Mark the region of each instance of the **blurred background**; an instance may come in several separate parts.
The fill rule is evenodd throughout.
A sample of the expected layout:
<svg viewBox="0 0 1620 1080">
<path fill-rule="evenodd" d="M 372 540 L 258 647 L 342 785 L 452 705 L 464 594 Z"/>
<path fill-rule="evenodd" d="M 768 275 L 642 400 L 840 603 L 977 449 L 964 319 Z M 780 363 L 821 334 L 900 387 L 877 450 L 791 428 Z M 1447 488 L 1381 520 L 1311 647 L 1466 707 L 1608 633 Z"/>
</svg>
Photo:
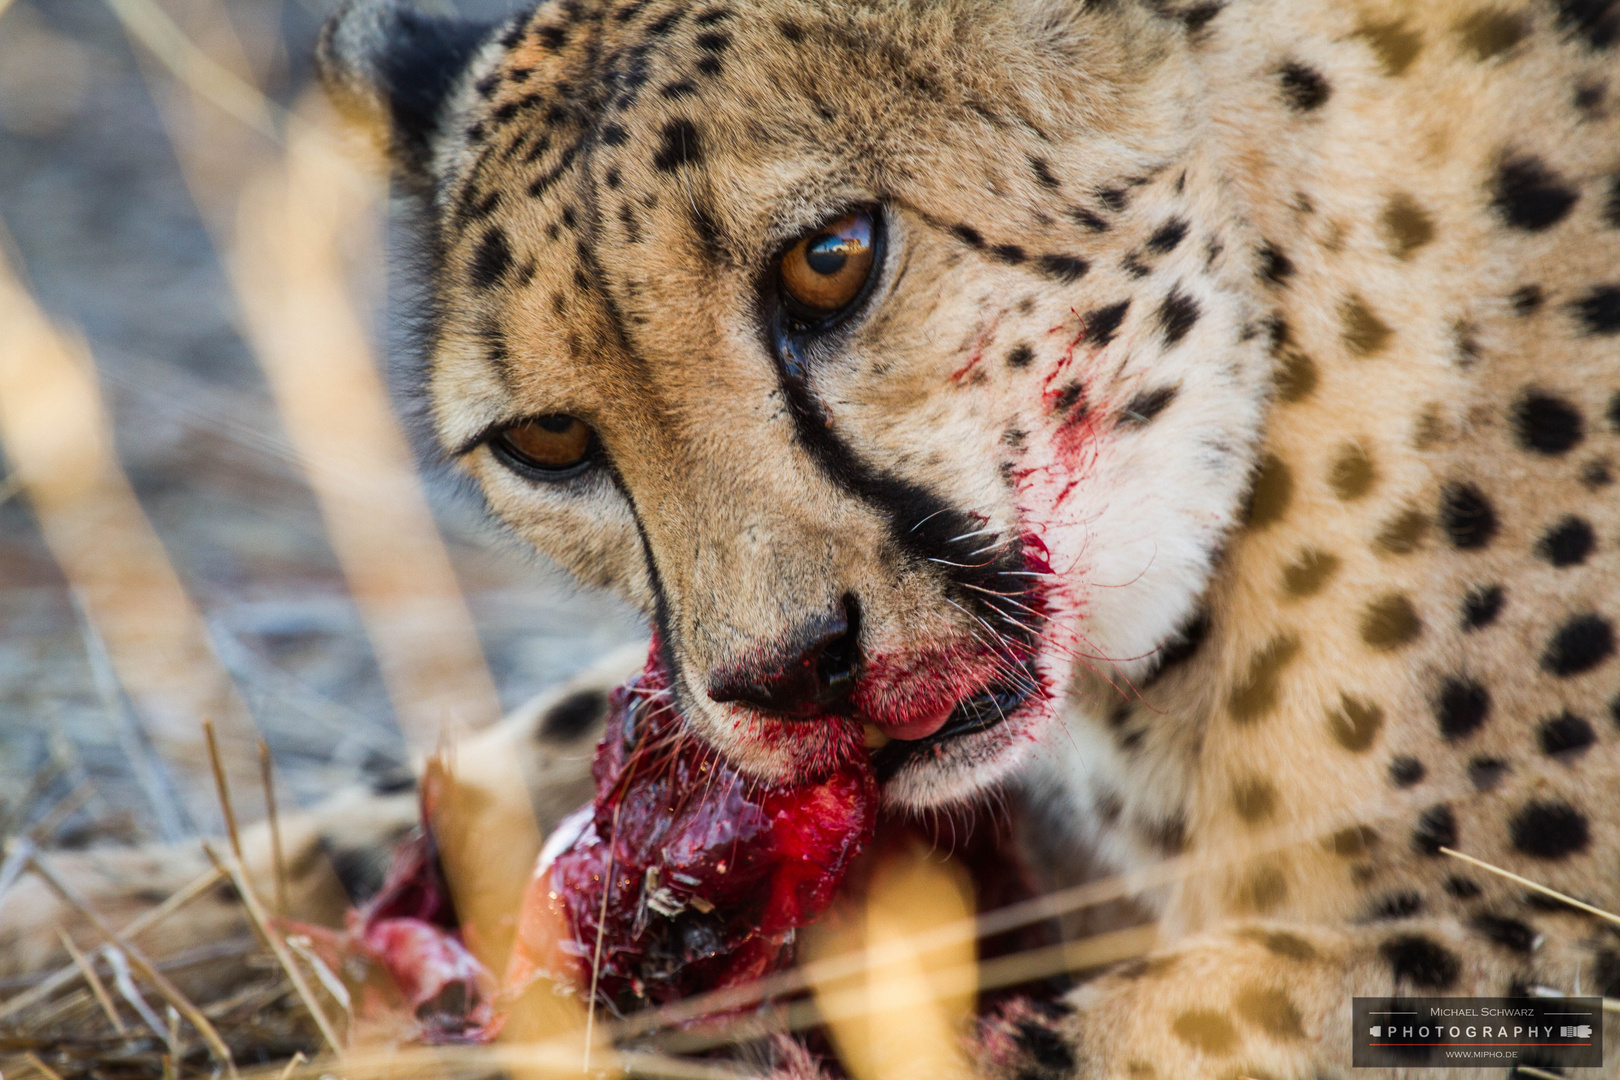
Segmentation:
<svg viewBox="0 0 1620 1080">
<path fill-rule="evenodd" d="M 312 85 L 312 46 L 329 0 L 0 0 L 0 260 L 88 372 L 112 455 L 103 472 L 127 477 L 80 507 L 77 528 L 52 534 L 49 466 L 23 477 L 16 410 L 54 432 L 73 429 L 18 388 L 18 379 L 46 369 L 37 348 L 11 343 L 12 437 L 0 462 L 0 835 L 48 825 L 42 847 L 69 848 L 212 831 L 213 790 L 196 790 L 204 774 L 175 765 L 172 743 L 195 739 L 196 710 L 183 702 L 165 718 L 162 689 L 146 685 L 125 624 L 188 600 L 194 610 L 154 646 L 164 658 L 184 651 L 188 633 L 204 641 L 179 679 L 221 681 L 241 731 L 259 730 L 273 753 L 284 798 L 306 806 L 357 777 L 385 784 L 408 763 L 400 696 L 415 693 L 408 676 L 389 693 L 388 666 L 421 667 L 409 641 L 392 661 L 357 599 L 356 564 L 392 562 L 390 551 L 333 541 L 344 495 L 312 487 L 310 417 L 289 429 L 284 408 L 294 390 L 267 374 L 277 345 L 265 336 L 287 309 L 259 313 L 257 340 L 243 302 L 249 283 L 230 272 L 243 191 L 282 163 L 291 115 Z M 476 508 L 432 478 L 423 484 L 474 634 L 501 709 L 508 710 L 645 633 L 636 616 L 612 597 L 577 592 L 557 573 L 478 526 Z M 348 248 L 347 295 L 373 347 L 362 358 L 387 375 L 398 408 L 407 380 L 412 294 L 400 255 L 407 245 L 396 209 L 373 242 Z M 162 578 L 151 596 L 117 599 L 118 584 L 89 579 L 122 559 Z M 342 428 L 347 408 L 341 378 L 321 390 L 321 360 L 312 358 L 305 394 L 327 395 L 328 419 Z M 131 554 L 118 544 L 143 530 L 133 506 L 96 518 L 131 491 L 158 545 Z M 438 9 L 492 18 L 516 6 L 503 0 L 461 0 Z M 358 477 L 359 488 L 387 493 L 389 481 Z M 166 559 L 178 587 L 158 572 Z"/>
</svg>

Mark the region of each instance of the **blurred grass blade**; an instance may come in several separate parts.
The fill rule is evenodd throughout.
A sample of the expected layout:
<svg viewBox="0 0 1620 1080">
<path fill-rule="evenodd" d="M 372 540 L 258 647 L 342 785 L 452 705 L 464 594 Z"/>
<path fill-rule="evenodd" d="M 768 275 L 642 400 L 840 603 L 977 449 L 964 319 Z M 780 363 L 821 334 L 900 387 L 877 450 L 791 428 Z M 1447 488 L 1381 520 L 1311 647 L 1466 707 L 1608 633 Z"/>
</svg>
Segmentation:
<svg viewBox="0 0 1620 1080">
<path fill-rule="evenodd" d="M 241 786 L 254 782 L 257 732 L 236 689 L 214 655 L 204 625 L 115 458 L 110 429 L 87 350 L 52 327 L 5 260 L 0 257 L 0 440 L 38 515 L 45 540 L 107 648 L 116 673 L 164 762 L 181 775 L 180 788 L 193 821 L 216 822 L 218 813 L 208 795 L 210 767 L 197 732 L 202 715 L 215 716 L 229 776 Z"/>
</svg>

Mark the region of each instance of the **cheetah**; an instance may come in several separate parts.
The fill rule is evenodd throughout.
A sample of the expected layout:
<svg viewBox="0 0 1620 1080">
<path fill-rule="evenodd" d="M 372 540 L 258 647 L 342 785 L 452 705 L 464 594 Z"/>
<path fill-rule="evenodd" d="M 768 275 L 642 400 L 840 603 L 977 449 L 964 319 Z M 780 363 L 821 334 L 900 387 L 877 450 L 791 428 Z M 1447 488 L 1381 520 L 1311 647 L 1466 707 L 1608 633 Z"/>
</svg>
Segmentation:
<svg viewBox="0 0 1620 1080">
<path fill-rule="evenodd" d="M 1124 871 L 1179 857 L 1197 865 L 1150 896 L 1164 945 L 1046 1005 L 1009 1006 L 981 1022 L 974 1059 L 985 1077 L 1346 1077 L 1353 995 L 1524 995 L 1535 987 L 1620 993 L 1617 928 L 1446 855 L 1459 850 L 1602 908 L 1620 909 L 1620 499 L 1620 6 L 1609 0 L 1295 0 L 553 0 L 492 26 L 424 14 L 397 0 L 350 0 L 329 21 L 318 51 L 324 81 L 340 105 L 383 122 L 400 181 L 420 202 L 429 289 L 420 391 L 439 452 L 500 523 L 589 584 L 614 588 L 648 614 L 684 725 L 747 774 L 769 781 L 816 773 L 870 731 L 885 803 L 899 811 L 970 805 L 1016 789 L 1039 816 L 1048 870 L 1087 856 Z"/>
</svg>

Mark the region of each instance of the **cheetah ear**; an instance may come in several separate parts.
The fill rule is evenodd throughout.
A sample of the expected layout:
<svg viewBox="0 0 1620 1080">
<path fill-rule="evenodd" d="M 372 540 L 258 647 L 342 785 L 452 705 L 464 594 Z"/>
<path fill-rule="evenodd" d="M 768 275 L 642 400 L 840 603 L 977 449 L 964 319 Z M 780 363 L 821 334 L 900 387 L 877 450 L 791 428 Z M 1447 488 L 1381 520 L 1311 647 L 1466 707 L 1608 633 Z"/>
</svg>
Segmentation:
<svg viewBox="0 0 1620 1080">
<path fill-rule="evenodd" d="M 316 45 L 316 60 L 321 80 L 329 96 L 345 111 L 389 126 L 391 154 L 399 168 L 411 179 L 428 181 L 435 144 L 454 92 L 478 51 L 490 40 L 497 25 L 426 14 L 413 8 L 407 0 L 345 0 L 326 22 Z"/>
</svg>

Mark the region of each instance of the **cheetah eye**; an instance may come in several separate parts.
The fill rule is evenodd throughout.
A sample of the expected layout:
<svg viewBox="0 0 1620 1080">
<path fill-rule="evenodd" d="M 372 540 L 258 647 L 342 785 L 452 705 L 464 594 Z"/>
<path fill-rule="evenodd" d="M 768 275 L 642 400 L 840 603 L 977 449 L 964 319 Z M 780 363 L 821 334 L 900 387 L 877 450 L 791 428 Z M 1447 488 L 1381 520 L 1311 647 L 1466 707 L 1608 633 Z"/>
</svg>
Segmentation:
<svg viewBox="0 0 1620 1080">
<path fill-rule="evenodd" d="M 837 314 L 848 307 L 860 296 L 871 273 L 874 261 L 874 220 L 869 212 L 854 213 L 802 237 L 781 258 L 779 269 L 782 295 L 792 316 L 807 321 L 820 321 Z"/>
<path fill-rule="evenodd" d="M 548 479 L 557 479 L 574 474 L 591 460 L 597 449 L 597 438 L 592 428 L 576 418 L 560 414 L 549 414 L 521 421 L 503 430 L 491 439 L 490 446 L 502 461 L 522 473 Z"/>
</svg>

